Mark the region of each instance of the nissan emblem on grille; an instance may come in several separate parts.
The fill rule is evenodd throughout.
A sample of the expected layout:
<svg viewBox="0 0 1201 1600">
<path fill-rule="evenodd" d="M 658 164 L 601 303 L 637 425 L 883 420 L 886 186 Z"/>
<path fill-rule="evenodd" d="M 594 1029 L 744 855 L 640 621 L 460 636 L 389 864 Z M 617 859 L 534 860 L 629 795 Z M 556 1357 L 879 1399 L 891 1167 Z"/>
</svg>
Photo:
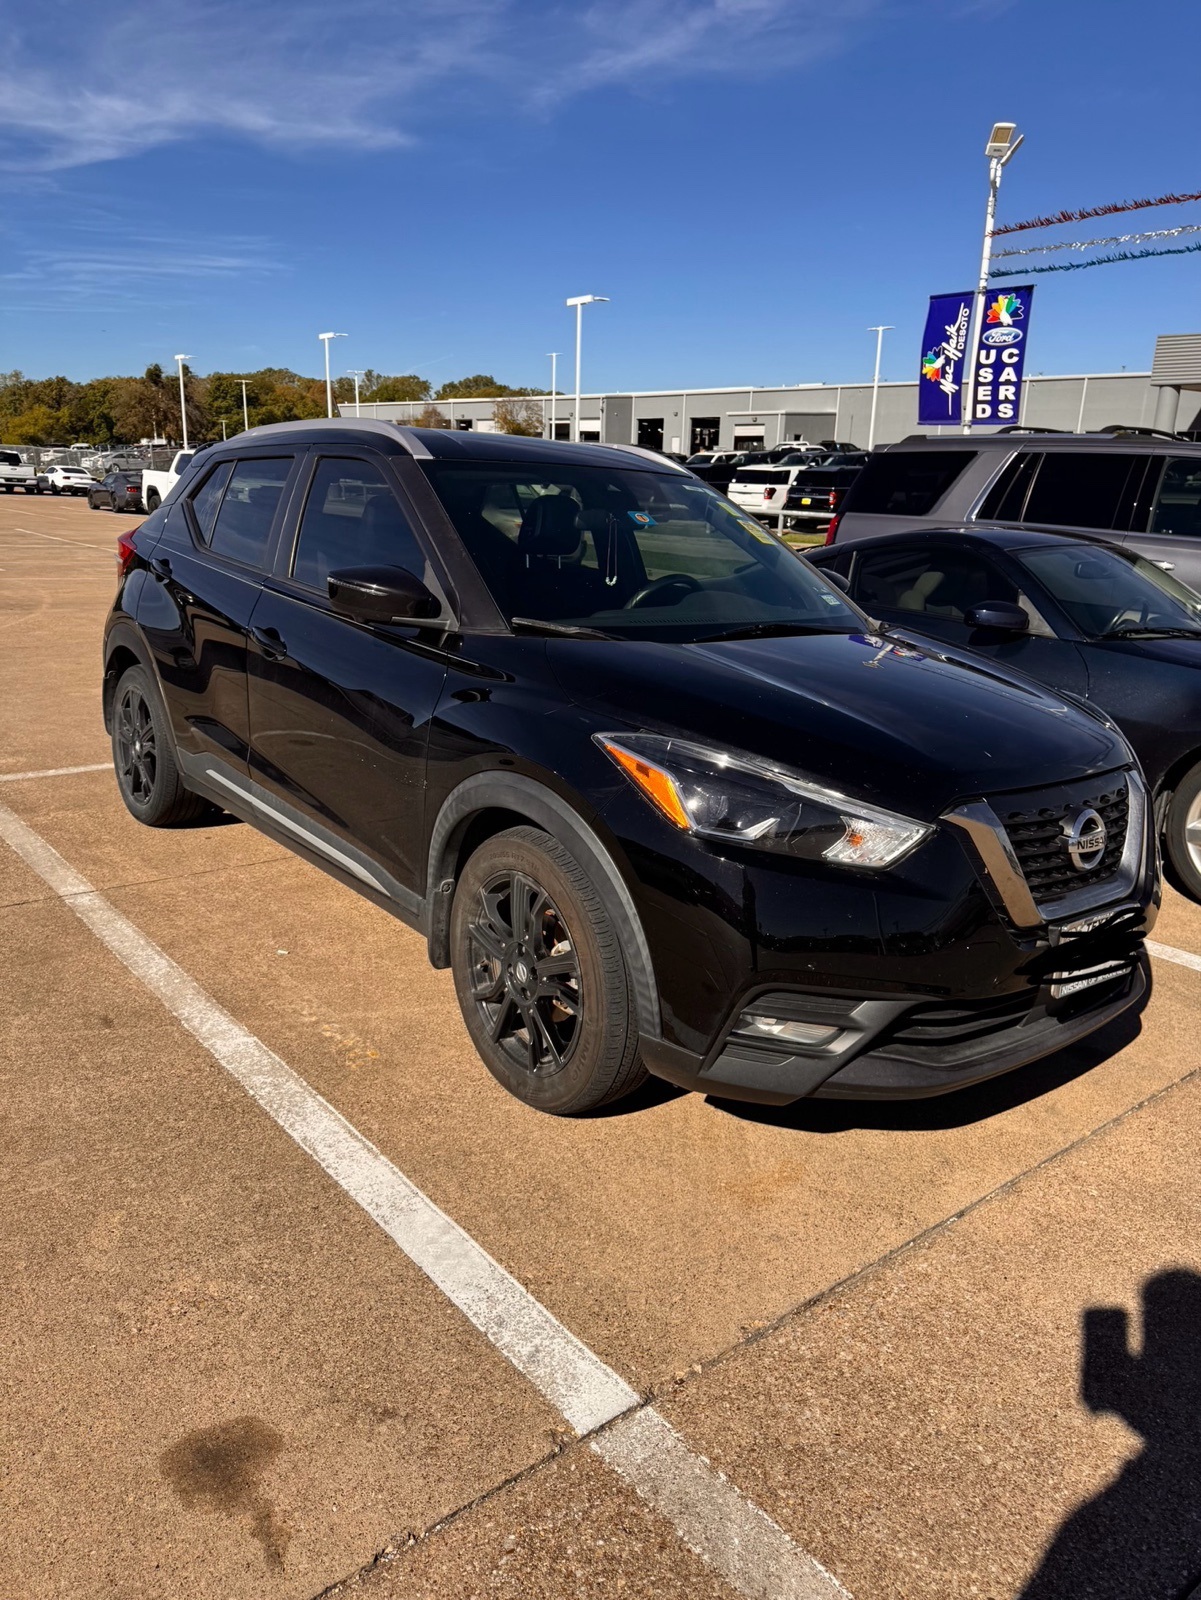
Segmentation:
<svg viewBox="0 0 1201 1600">
<path fill-rule="evenodd" d="M 1076 869 L 1083 873 L 1093 871 L 1102 864 L 1107 842 L 1107 832 L 1105 822 L 1093 808 L 1084 808 L 1063 825 L 1068 855 Z"/>
</svg>

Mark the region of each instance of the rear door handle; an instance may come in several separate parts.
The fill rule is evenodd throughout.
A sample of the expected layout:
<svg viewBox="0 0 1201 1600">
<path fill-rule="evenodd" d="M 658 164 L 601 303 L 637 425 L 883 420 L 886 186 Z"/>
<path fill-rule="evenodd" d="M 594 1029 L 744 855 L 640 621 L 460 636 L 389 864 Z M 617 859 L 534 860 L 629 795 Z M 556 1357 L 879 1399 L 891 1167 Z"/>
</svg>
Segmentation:
<svg viewBox="0 0 1201 1600">
<path fill-rule="evenodd" d="M 1164 561 L 1154 561 L 1153 564 L 1166 572 L 1170 572 L 1175 570 L 1175 563 Z"/>
<path fill-rule="evenodd" d="M 156 576 L 165 579 L 170 577 L 172 569 L 168 558 L 152 558 L 149 562 L 150 569 Z"/>
<path fill-rule="evenodd" d="M 274 627 L 252 627 L 250 631 L 253 638 L 260 647 L 264 656 L 268 658 L 277 660 L 286 658 L 288 648 L 279 633 Z"/>
</svg>

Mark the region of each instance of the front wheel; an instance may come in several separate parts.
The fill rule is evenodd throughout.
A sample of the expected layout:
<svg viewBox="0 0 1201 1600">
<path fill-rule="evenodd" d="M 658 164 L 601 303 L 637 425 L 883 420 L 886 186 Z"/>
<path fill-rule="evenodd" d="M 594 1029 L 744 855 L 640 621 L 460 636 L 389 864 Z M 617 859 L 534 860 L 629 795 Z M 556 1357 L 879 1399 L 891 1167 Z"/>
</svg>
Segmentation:
<svg viewBox="0 0 1201 1600">
<path fill-rule="evenodd" d="M 1168 808 L 1163 831 L 1164 850 L 1169 862 L 1187 893 L 1196 900 L 1201 901 L 1201 763 L 1197 763 L 1183 778 L 1177 787 Z"/>
<path fill-rule="evenodd" d="M 183 787 L 176 761 L 166 711 L 145 667 L 131 665 L 120 678 L 115 693 L 112 723 L 112 752 L 119 792 L 128 810 L 139 821 L 151 827 L 166 827 L 193 821 L 210 809 L 208 802 Z"/>
<path fill-rule="evenodd" d="M 487 1068 L 507 1090 L 533 1108 L 559 1115 L 583 1112 L 625 1095 L 645 1079 L 631 993 L 617 932 L 591 880 L 569 852 L 548 833 L 524 825 L 492 837 L 469 858 L 456 888 L 451 920 L 451 963 L 457 996 L 469 1034 Z"/>
</svg>

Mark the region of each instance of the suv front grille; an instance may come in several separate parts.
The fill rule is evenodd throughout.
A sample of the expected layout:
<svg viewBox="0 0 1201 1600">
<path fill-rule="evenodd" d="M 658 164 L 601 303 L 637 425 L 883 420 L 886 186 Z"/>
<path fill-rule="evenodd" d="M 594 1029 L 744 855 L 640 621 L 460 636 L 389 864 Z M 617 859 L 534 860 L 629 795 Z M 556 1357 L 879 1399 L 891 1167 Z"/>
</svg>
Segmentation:
<svg viewBox="0 0 1201 1600">
<path fill-rule="evenodd" d="M 995 811 L 1007 834 L 1035 902 L 1046 903 L 1111 879 L 1118 871 L 1125 847 L 1129 816 L 1128 787 L 1125 774 L 1118 773 L 1101 780 L 1089 780 L 1003 801 L 993 801 Z M 1069 854 L 1067 840 L 1074 818 L 1087 808 L 1098 812 L 1105 824 L 1107 841 L 1100 865 L 1088 871 L 1078 870 Z"/>
</svg>

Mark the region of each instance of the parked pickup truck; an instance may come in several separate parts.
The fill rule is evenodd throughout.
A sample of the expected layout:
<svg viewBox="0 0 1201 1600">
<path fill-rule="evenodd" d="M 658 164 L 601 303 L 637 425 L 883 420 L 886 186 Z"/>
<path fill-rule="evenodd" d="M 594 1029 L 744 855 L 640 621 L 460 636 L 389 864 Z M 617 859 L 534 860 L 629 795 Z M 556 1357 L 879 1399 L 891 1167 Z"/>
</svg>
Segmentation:
<svg viewBox="0 0 1201 1600">
<path fill-rule="evenodd" d="M 41 489 L 36 468 L 31 464 L 24 462 L 18 452 L 11 450 L 0 450 L 0 485 L 6 493 L 11 493 L 20 486 L 26 494 L 41 494 Z"/>
<path fill-rule="evenodd" d="M 195 450 L 180 450 L 175 456 L 169 469 L 156 471 L 146 467 L 142 472 L 142 499 L 147 514 L 153 513 L 167 497 L 195 455 Z"/>
</svg>

